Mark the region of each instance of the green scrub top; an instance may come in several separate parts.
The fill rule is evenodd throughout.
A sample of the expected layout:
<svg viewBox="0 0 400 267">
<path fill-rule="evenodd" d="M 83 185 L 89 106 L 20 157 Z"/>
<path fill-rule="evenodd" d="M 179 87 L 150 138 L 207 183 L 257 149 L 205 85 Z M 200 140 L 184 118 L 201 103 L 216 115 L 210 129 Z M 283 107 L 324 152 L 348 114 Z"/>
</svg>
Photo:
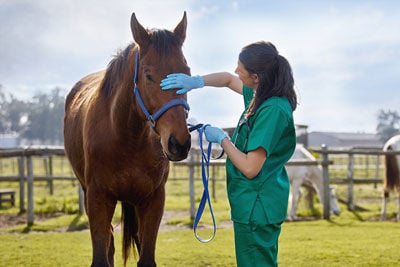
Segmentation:
<svg viewBox="0 0 400 267">
<path fill-rule="evenodd" d="M 258 175 L 252 179 L 248 179 L 240 170 L 236 168 L 228 157 L 226 163 L 227 185 L 228 196 L 231 208 L 231 219 L 235 222 L 248 224 L 250 221 L 250 217 L 257 199 L 260 201 L 268 224 L 280 223 L 285 220 L 287 213 L 288 201 L 290 185 L 289 179 L 284 166 L 293 154 L 296 144 L 296 136 L 291 105 L 286 97 L 272 97 L 263 102 L 257 109 L 255 113 L 246 121 L 244 114 L 250 103 L 254 94 L 253 89 L 243 86 L 243 95 L 245 106 L 245 110 L 242 115 L 232 137 L 232 141 L 239 150 L 246 153 L 261 147 L 266 151 L 267 157 Z"/>
</svg>

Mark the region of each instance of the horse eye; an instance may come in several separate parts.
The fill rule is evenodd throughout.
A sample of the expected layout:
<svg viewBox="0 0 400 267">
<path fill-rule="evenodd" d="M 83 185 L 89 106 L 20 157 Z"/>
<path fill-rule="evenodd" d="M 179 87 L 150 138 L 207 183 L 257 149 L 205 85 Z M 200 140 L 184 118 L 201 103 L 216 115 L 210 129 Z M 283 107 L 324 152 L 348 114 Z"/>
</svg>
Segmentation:
<svg viewBox="0 0 400 267">
<path fill-rule="evenodd" d="M 151 76 L 150 74 L 146 74 L 146 79 L 150 81 L 154 82 L 154 81 Z"/>
</svg>

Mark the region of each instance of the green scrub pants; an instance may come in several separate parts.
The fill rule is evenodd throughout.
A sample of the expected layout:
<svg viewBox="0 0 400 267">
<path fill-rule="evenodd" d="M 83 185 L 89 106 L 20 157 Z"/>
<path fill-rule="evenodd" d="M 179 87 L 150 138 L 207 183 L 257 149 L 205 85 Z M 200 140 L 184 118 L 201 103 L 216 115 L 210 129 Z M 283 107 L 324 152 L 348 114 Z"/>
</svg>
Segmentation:
<svg viewBox="0 0 400 267">
<path fill-rule="evenodd" d="M 263 211 L 260 206 L 257 202 L 253 211 L 250 224 L 245 224 L 234 222 L 235 249 L 237 265 L 239 267 L 257 267 L 278 266 L 278 240 L 281 230 L 281 223 L 277 224 L 266 224 L 266 219 Z"/>
</svg>

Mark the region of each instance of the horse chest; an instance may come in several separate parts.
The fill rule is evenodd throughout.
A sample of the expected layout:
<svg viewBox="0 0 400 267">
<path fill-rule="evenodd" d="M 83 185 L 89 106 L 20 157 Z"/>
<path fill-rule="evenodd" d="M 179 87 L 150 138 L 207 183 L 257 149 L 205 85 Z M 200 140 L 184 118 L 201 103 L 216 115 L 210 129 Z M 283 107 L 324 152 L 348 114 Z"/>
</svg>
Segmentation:
<svg viewBox="0 0 400 267">
<path fill-rule="evenodd" d="M 161 186 L 164 186 L 166 180 L 168 175 L 168 167 L 169 163 L 166 159 L 157 161 L 153 160 L 150 160 L 151 164 L 149 164 L 145 161 L 132 159 L 124 164 L 119 164 L 110 169 L 106 170 L 102 173 L 109 172 L 109 176 L 103 176 L 104 181 L 101 183 L 104 190 L 108 190 L 119 200 L 132 200 L 136 203 L 136 199 L 142 199 L 156 190 Z"/>
</svg>

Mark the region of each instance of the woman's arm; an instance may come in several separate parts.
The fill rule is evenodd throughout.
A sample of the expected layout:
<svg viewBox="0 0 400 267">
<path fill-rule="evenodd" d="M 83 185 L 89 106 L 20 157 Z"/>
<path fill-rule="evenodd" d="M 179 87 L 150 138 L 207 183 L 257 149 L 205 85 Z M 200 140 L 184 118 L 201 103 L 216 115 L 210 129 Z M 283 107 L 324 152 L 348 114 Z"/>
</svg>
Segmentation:
<svg viewBox="0 0 400 267">
<path fill-rule="evenodd" d="M 244 94 L 243 93 L 242 89 L 243 85 L 242 81 L 238 77 L 227 72 L 219 72 L 217 73 L 213 73 L 202 76 L 204 83 L 205 86 L 222 87 L 227 87 L 240 94 Z"/>
<path fill-rule="evenodd" d="M 229 157 L 232 162 L 248 179 L 252 179 L 257 176 L 261 169 L 264 163 L 267 158 L 266 151 L 261 147 L 247 153 L 247 154 L 242 152 L 236 148 L 232 142 L 228 138 L 224 138 L 221 143 L 221 145 L 225 152 Z"/>
<path fill-rule="evenodd" d="M 201 88 L 205 86 L 222 87 L 227 87 L 240 94 L 243 94 L 242 90 L 243 84 L 239 77 L 233 75 L 227 72 L 221 72 L 217 73 L 208 74 L 203 76 L 195 75 L 197 76 L 191 76 L 181 73 L 175 73 L 167 75 L 167 77 L 161 81 L 160 85 L 163 90 L 178 89 L 176 94 L 183 94 L 188 92 L 194 89 Z"/>
</svg>

